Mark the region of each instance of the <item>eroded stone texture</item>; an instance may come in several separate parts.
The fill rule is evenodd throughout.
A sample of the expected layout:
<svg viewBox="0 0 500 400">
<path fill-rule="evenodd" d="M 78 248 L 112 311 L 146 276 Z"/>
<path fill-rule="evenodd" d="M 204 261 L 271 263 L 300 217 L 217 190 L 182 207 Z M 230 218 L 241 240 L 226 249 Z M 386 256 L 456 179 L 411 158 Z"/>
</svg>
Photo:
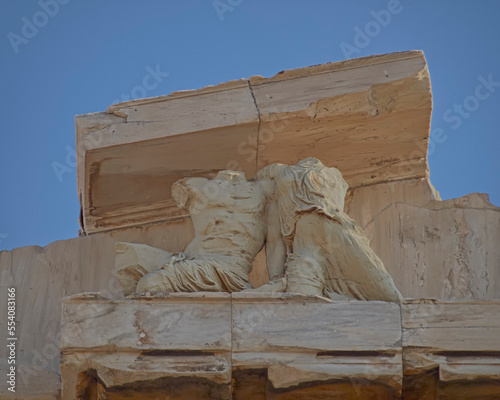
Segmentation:
<svg viewBox="0 0 500 400">
<path fill-rule="evenodd" d="M 247 181 L 242 173 L 222 170 L 212 181 L 205 178 L 185 178 L 174 183 L 172 193 L 178 207 L 188 207 L 196 235 L 183 253 L 174 254 L 142 245 L 120 243 L 116 248 L 116 274 L 126 295 L 133 293 L 159 293 L 208 291 L 235 292 L 252 289 L 248 276 L 254 259 L 266 242 L 267 268 L 273 282 L 257 290 L 282 291 L 313 296 L 324 296 L 338 300 L 376 300 L 400 302 L 401 296 L 381 261 L 372 250 L 364 233 L 344 211 L 344 199 L 348 186 L 337 169 L 325 167 L 317 158 L 307 158 L 294 165 L 272 164 L 257 172 L 256 181 Z"/>
<path fill-rule="evenodd" d="M 231 295 L 222 293 L 179 293 L 111 301 L 98 294 L 85 294 L 65 299 L 63 303 L 62 360 L 63 400 L 86 398 L 85 394 L 96 393 L 116 399 L 156 397 L 163 389 L 167 399 L 187 398 L 242 399 L 310 399 L 339 398 L 382 399 L 496 399 L 500 392 L 500 341 L 500 301 L 449 302 L 433 300 L 405 300 L 401 305 L 385 302 L 350 302 L 282 293 L 269 294 L 239 292 Z"/>
<path fill-rule="evenodd" d="M 212 181 L 204 178 L 186 178 L 175 182 L 172 190 L 177 206 L 188 208 L 194 228 L 194 237 L 183 252 L 175 254 L 141 244 L 121 243 L 116 244 L 115 273 L 122 286 L 125 296 L 135 292 L 178 292 L 217 291 L 230 292 L 253 288 L 249 277 L 255 257 L 263 249 L 266 230 L 265 214 L 266 200 L 265 193 L 259 185 L 246 180 L 244 174 L 234 171 L 221 171 Z"/>
<path fill-rule="evenodd" d="M 271 272 L 276 265 L 284 267 L 281 274 L 285 274 L 287 279 L 287 292 L 330 297 L 336 299 L 376 300 L 400 302 L 401 296 L 381 261 L 372 250 L 364 233 L 348 215 L 344 213 L 344 199 L 348 187 L 338 169 L 325 167 L 317 158 L 307 158 L 291 166 L 283 164 L 272 164 L 259 171 L 256 176 L 257 182 L 267 188 L 270 203 L 268 207 L 272 212 L 268 212 L 268 224 L 279 226 L 280 239 L 266 244 L 268 268 Z M 272 202 L 276 203 L 274 211 Z"/>
<path fill-rule="evenodd" d="M 85 294 L 64 299 L 61 349 L 63 354 L 61 368 L 63 386 L 62 399 L 79 399 L 92 392 L 116 398 L 148 398 L 166 389 L 167 400 L 183 395 L 193 399 L 200 398 L 229 399 L 252 395 L 267 399 L 297 398 L 306 394 L 311 399 L 334 394 L 345 397 L 353 393 L 370 398 L 391 399 L 399 397 L 402 380 L 400 310 L 397 304 L 382 302 L 332 302 L 324 298 L 285 294 L 239 293 L 231 295 L 222 293 L 180 293 L 111 301 L 97 294 Z"/>
<path fill-rule="evenodd" d="M 179 92 L 154 98 L 135 100 L 110 106 L 106 112 L 76 116 L 78 158 L 78 184 L 83 216 L 83 231 L 92 233 L 180 217 L 187 214 L 176 207 L 168 189 L 176 180 L 189 176 L 212 178 L 220 170 L 242 170 L 249 180 L 262 167 L 276 162 L 294 164 L 304 158 L 313 156 L 340 170 L 351 188 L 381 182 L 429 176 L 426 155 L 432 104 L 429 76 L 423 52 L 410 51 L 326 64 L 281 72 L 272 78 L 253 77 L 196 90 Z"/>
<path fill-rule="evenodd" d="M 403 399 L 495 399 L 500 397 L 500 301 L 450 302 L 420 299 L 422 300 L 405 300 L 402 306 L 403 352 L 405 383 Z"/>
<path fill-rule="evenodd" d="M 437 193 L 427 179 L 417 179 L 375 185 L 351 190 L 348 194 L 346 202 L 346 211 L 365 231 L 376 254 L 380 256 L 386 268 L 405 297 L 424 298 L 430 297 L 451 300 L 500 298 L 500 248 L 497 244 L 500 236 L 500 208 L 489 203 L 487 195 L 474 193 L 460 198 L 441 201 Z"/>
<path fill-rule="evenodd" d="M 183 252 L 172 255 L 166 263 L 158 264 L 157 271 L 148 273 L 138 281 L 136 291 L 141 293 L 214 291 L 233 292 L 252 288 L 249 276 L 255 256 L 263 249 L 266 232 L 266 223 L 265 219 L 266 201 L 265 192 L 255 182 L 247 181 L 243 173 L 235 171 L 222 171 L 210 181 L 205 178 L 186 178 L 175 182 L 172 188 L 172 194 L 178 206 L 187 208 L 194 226 L 195 236 Z"/>
<path fill-rule="evenodd" d="M 106 393 L 113 393 L 114 398 L 126 398 L 134 393 L 148 396 L 172 388 L 169 399 L 194 396 L 208 396 L 211 392 L 214 399 L 230 399 L 231 368 L 230 363 L 231 335 L 231 308 L 230 295 L 223 293 L 198 293 L 159 298 L 143 298 L 127 301 L 113 301 L 97 295 L 88 294 L 78 295 L 65 299 L 63 311 L 61 346 L 63 357 L 61 367 L 62 385 L 62 399 L 83 398 L 84 391 L 93 385 Z M 93 380 L 88 377 L 89 373 L 93 376 Z"/>
<path fill-rule="evenodd" d="M 403 296 L 478 300 L 500 298 L 499 209 L 489 203 L 484 195 L 475 194 L 441 202 L 429 183 L 426 156 L 431 109 L 431 90 L 426 64 L 422 52 L 407 52 L 366 58 L 284 72 L 272 78 L 257 77 L 190 92 L 181 92 L 166 97 L 138 100 L 111 106 L 106 113 L 77 116 L 78 175 L 79 197 L 82 202 L 84 231 L 92 236 L 55 242 L 43 248 L 32 246 L 0 252 L 0 285 L 17 287 L 21 350 L 17 355 L 20 367 L 16 395 L 21 398 L 54 399 L 59 391 L 59 349 L 60 301 L 63 296 L 86 291 L 103 291 L 107 297 L 121 297 L 121 290 L 112 273 L 114 261 L 113 245 L 117 242 L 139 243 L 174 252 L 182 251 L 194 237 L 193 227 L 182 211 L 175 206 L 168 190 L 171 183 L 186 176 L 214 177 L 221 169 L 240 169 L 250 179 L 260 167 L 276 162 L 292 164 L 305 157 L 317 156 L 328 166 L 338 167 L 351 187 L 346 202 L 346 211 L 365 231 L 376 254 L 381 258 Z M 461 397 L 496 399 L 500 395 L 491 393 L 496 381 L 457 381 L 453 385 L 440 383 L 435 368 L 406 383 L 422 388 L 430 381 L 429 398 L 436 399 L 432 386 L 440 387 L 442 397 L 453 399 Z M 256 258 L 250 278 L 255 287 L 268 281 L 264 255 L 262 251 Z M 260 382 L 262 371 L 258 369 L 240 382 Z M 5 297 L 0 296 L 0 320 L 6 321 Z M 9 398 L 4 386 L 0 385 L 0 398 Z M 272 394 L 293 398 L 289 391 Z M 94 380 L 96 391 L 102 390 L 102 383 Z M 256 383 L 256 394 L 262 394 L 261 385 Z"/>
<path fill-rule="evenodd" d="M 173 251 L 181 251 L 192 238 L 193 232 L 189 221 L 178 221 L 168 224 L 153 224 L 148 226 L 117 231 L 110 233 L 77 238 L 51 243 L 45 247 L 31 246 L 0 252 L 0 289 L 6 293 L 8 287 L 16 287 L 16 314 L 19 327 L 17 331 L 19 347 L 16 355 L 17 375 L 16 396 L 20 398 L 53 399 L 60 390 L 59 366 L 60 362 L 60 347 L 61 299 L 65 296 L 86 291 L 100 291 L 108 297 L 117 298 L 123 297 L 121 288 L 113 274 L 114 254 L 114 244 L 118 241 L 129 241 L 149 243 L 160 248 L 167 241 Z M 6 296 L 0 296 L 0 321 L 7 321 Z M 0 398 L 10 398 L 5 385 L 0 385 Z M 2 346 L 0 354 L 4 358 L 6 347 Z"/>
<path fill-rule="evenodd" d="M 42 399 L 53 399 L 60 390 L 59 366 L 60 362 L 60 348 L 61 299 L 66 296 L 88 291 L 99 291 L 109 298 L 123 298 L 122 288 L 115 277 L 113 269 L 115 257 L 114 246 L 116 242 L 146 243 L 156 248 L 169 250 L 179 252 L 185 249 L 194 236 L 193 228 L 190 220 L 182 220 L 124 229 L 106 233 L 54 242 L 45 247 L 31 246 L 19 248 L 12 251 L 0 251 L 0 288 L 6 293 L 8 287 L 15 287 L 17 291 L 17 312 L 20 328 L 18 333 L 22 351 L 17 352 L 18 369 L 16 395 Z M 267 270 L 265 270 L 265 255 L 257 256 L 256 264 L 250 276 L 255 287 L 267 281 Z M 7 321 L 6 296 L 0 296 L 0 321 Z M 10 398 L 5 386 L 0 386 L 0 398 Z M 1 347 L 0 357 L 5 358 L 6 347 Z M 30 382 L 43 382 L 34 389 Z"/>
</svg>

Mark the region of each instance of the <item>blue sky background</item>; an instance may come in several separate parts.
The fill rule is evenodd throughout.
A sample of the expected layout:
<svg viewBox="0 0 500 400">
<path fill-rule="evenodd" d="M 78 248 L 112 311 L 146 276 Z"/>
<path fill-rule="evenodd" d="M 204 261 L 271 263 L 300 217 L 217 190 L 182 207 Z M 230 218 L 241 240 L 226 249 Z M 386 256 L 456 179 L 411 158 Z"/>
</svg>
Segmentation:
<svg viewBox="0 0 500 400">
<path fill-rule="evenodd" d="M 474 96 L 481 77 L 500 83 L 500 2 L 496 0 L 469 1 L 403 0 L 398 1 L 270 0 L 131 1 L 63 0 L 56 7 L 53 0 L 3 2 L 0 17 L 1 91 L 0 106 L 2 117 L 0 144 L 0 250 L 27 245 L 45 245 L 56 240 L 77 236 L 79 208 L 76 185 L 76 170 L 66 160 L 68 149 L 75 149 L 74 115 L 105 110 L 112 103 L 132 94 L 135 87 L 142 84 L 148 66 L 169 73 L 154 90 L 147 91 L 146 98 L 184 89 L 192 89 L 252 75 L 272 76 L 281 70 L 369 55 L 416 49 L 424 49 L 431 77 L 434 103 L 431 138 L 442 128 L 447 140 L 439 142 L 429 157 L 431 180 L 444 199 L 459 197 L 472 192 L 489 192 L 491 202 L 500 206 L 499 171 L 500 84 L 492 87 L 488 98 L 475 102 L 467 96 Z M 366 27 L 375 29 L 363 46 L 348 54 L 340 48 L 343 42 L 352 45 L 357 29 L 364 31 Z M 442 116 L 449 110 L 448 117 L 458 115 L 453 110 L 454 104 L 462 104 L 467 100 L 474 111 L 451 122 Z M 376 31 L 374 12 L 390 9 L 400 12 L 391 14 L 391 20 Z M 52 164 L 59 163 L 69 169 L 58 178 Z M 38 23 L 37 32 L 23 29 L 26 21 Z"/>
</svg>

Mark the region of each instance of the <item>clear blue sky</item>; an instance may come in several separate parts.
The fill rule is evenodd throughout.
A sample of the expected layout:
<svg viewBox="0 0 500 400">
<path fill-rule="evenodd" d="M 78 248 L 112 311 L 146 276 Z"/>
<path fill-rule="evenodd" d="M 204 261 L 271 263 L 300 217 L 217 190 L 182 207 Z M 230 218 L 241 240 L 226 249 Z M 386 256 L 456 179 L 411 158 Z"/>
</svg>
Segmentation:
<svg viewBox="0 0 500 400">
<path fill-rule="evenodd" d="M 500 82 L 500 1 L 428 0 L 373 1 L 293 0 L 111 1 L 42 0 L 42 1 L 4 1 L 0 18 L 2 73 L 0 78 L 2 121 L 0 143 L 0 250 L 33 244 L 40 245 L 77 236 L 79 207 L 76 186 L 76 172 L 66 150 L 75 148 L 74 115 L 101 111 L 124 96 L 142 95 L 141 86 L 147 67 L 170 73 L 153 89 L 147 90 L 146 98 L 184 89 L 191 89 L 252 75 L 272 76 L 279 71 L 349 58 L 414 49 L 424 49 L 431 76 L 434 104 L 431 139 L 442 128 L 438 143 L 429 158 L 432 182 L 445 200 L 474 192 L 489 193 L 491 202 L 500 206 L 499 171 L 500 84 L 489 83 L 489 91 L 475 92 L 482 79 Z M 342 42 L 355 47 L 354 39 L 358 30 L 371 33 L 356 48 L 342 49 Z M 69 168 L 58 179 L 52 164 L 59 163 Z"/>
</svg>

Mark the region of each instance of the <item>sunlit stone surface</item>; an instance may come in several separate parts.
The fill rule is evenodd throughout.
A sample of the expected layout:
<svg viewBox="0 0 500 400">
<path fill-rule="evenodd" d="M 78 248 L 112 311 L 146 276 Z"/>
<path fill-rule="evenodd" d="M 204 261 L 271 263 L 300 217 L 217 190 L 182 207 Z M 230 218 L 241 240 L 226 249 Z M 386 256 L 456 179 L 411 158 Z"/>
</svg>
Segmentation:
<svg viewBox="0 0 500 400">
<path fill-rule="evenodd" d="M 286 71 L 271 78 L 253 77 L 196 90 L 113 105 L 106 112 L 77 116 L 78 192 L 82 207 L 82 237 L 50 243 L 46 248 L 31 246 L 0 252 L 0 282 L 3 288 L 16 286 L 19 316 L 16 397 L 24 399 L 58 399 L 61 395 L 61 373 L 65 391 L 82 391 L 87 398 L 144 399 L 143 390 L 153 399 L 217 398 L 256 399 L 394 398 L 417 399 L 500 399 L 499 379 L 500 263 L 500 209 L 488 202 L 488 195 L 475 193 L 460 198 L 442 201 L 430 182 L 426 155 L 432 106 L 429 75 L 423 52 L 413 51 L 363 58 Z M 114 275 L 116 242 L 139 243 L 167 252 L 183 252 L 196 235 L 188 213 L 176 206 L 169 189 L 175 181 L 187 177 L 214 178 L 220 170 L 242 170 L 249 181 L 261 169 L 274 163 L 293 165 L 306 157 L 317 157 L 325 166 L 337 168 L 349 186 L 343 211 L 359 225 L 405 300 L 400 303 L 334 301 L 288 294 L 217 293 L 203 298 L 184 293 L 189 299 L 124 299 L 122 289 Z M 267 255 L 262 250 L 254 260 L 248 281 L 257 288 L 270 279 L 266 266 Z M 64 300 L 65 313 L 61 321 L 62 298 L 84 292 L 100 292 L 108 300 L 93 296 Z M 6 321 L 6 296 L 0 296 L 0 321 Z M 11 399 L 5 385 L 0 385 L 0 399 Z M 0 365 L 7 366 L 5 346 Z"/>
</svg>

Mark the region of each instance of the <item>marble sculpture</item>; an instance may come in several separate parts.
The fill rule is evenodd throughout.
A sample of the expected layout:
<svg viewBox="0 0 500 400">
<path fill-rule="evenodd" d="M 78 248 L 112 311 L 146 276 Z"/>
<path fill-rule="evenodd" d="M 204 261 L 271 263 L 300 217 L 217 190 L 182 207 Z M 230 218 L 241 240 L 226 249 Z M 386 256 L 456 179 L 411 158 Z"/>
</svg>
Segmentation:
<svg viewBox="0 0 500 400">
<path fill-rule="evenodd" d="M 337 300 L 380 300 L 400 303 L 401 295 L 381 261 L 370 247 L 369 242 L 363 231 L 344 211 L 344 200 L 348 186 L 338 169 L 324 166 L 317 158 L 307 158 L 294 165 L 274 164 L 266 166 L 257 173 L 254 180 L 247 180 L 242 172 L 220 171 L 214 179 L 198 178 L 186 178 L 176 181 L 172 188 L 172 196 L 178 207 L 188 209 L 194 227 L 195 237 L 182 253 L 172 253 L 144 245 L 128 243 L 117 243 L 115 272 L 125 294 L 211 291 L 232 293 L 245 290 L 289 292 L 327 297 Z M 252 288 L 249 278 L 253 259 L 265 245 L 266 259 L 270 282 L 256 289 Z"/>
</svg>

